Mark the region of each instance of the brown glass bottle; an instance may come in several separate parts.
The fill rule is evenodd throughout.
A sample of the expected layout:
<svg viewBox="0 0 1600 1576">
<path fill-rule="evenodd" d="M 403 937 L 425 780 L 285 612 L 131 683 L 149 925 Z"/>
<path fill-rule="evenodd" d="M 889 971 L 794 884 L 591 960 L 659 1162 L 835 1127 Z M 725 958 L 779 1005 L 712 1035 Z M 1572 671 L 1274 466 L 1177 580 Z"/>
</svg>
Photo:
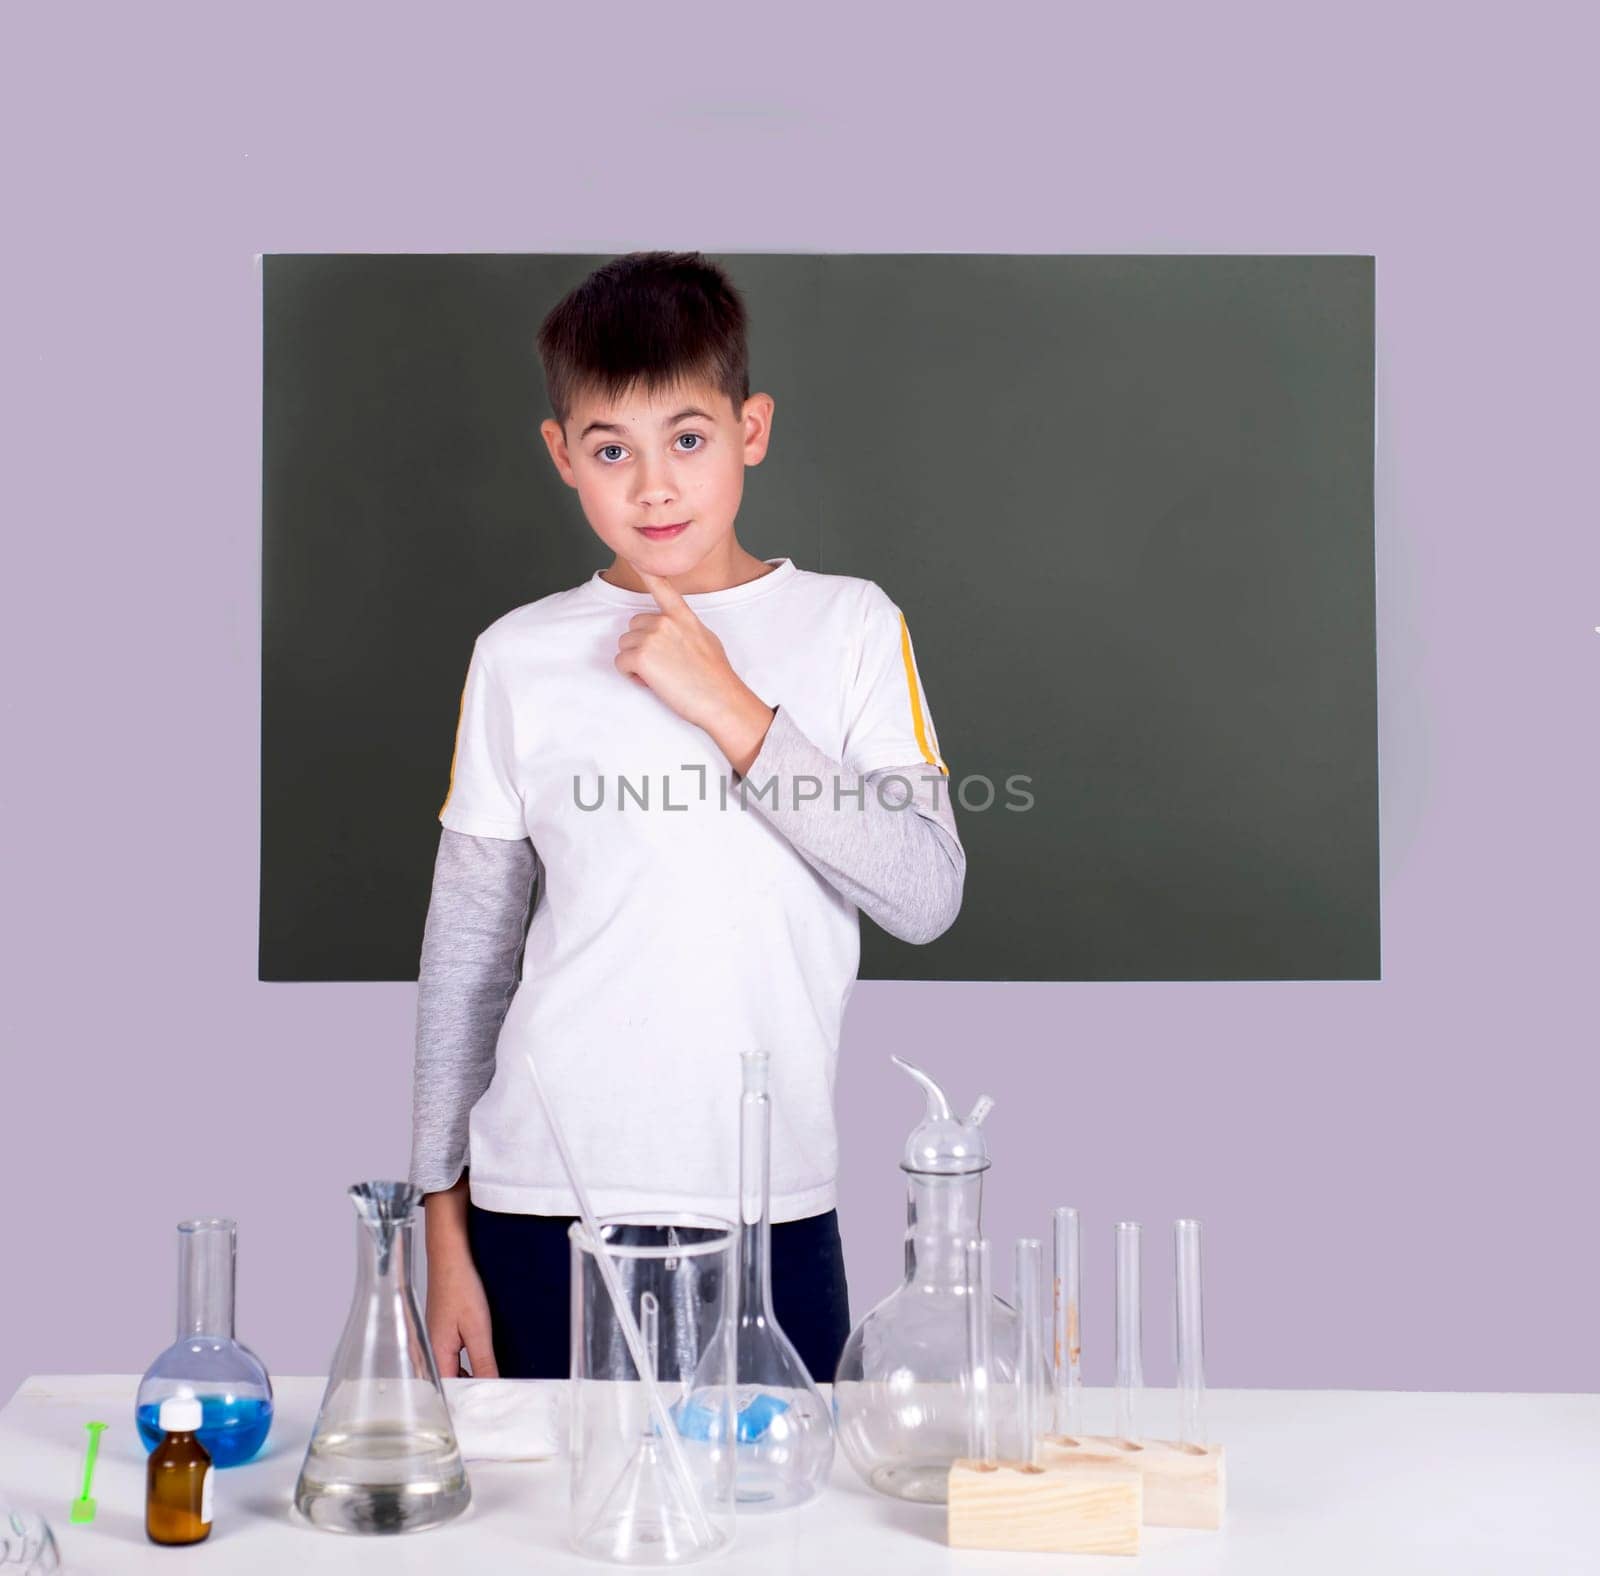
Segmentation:
<svg viewBox="0 0 1600 1576">
<path fill-rule="evenodd" d="M 150 1541 L 163 1545 L 187 1545 L 205 1540 L 211 1531 L 213 1466 L 211 1457 L 195 1435 L 202 1421 L 201 1402 L 193 1397 L 171 1397 L 161 1403 L 158 1421 L 164 1435 L 148 1459 L 146 1529 Z"/>
</svg>

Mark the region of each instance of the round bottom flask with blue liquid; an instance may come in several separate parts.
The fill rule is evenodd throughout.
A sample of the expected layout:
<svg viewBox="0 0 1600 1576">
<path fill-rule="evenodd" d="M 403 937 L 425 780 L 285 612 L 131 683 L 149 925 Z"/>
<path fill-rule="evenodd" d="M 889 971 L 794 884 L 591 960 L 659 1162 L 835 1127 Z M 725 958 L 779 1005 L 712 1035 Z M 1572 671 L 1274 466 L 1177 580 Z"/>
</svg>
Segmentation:
<svg viewBox="0 0 1600 1576">
<path fill-rule="evenodd" d="M 197 1435 L 218 1469 L 237 1465 L 256 1457 L 268 1436 L 274 1412 L 270 1377 L 258 1357 L 235 1338 L 236 1223 L 228 1218 L 189 1219 L 178 1224 L 179 1252 L 177 1339 L 148 1368 L 139 1386 L 135 1408 L 136 1423 L 147 1453 L 155 1448 L 162 1436 L 159 1421 L 160 1402 L 172 1396 L 191 1396 L 199 1400 L 203 1417 Z"/>
</svg>

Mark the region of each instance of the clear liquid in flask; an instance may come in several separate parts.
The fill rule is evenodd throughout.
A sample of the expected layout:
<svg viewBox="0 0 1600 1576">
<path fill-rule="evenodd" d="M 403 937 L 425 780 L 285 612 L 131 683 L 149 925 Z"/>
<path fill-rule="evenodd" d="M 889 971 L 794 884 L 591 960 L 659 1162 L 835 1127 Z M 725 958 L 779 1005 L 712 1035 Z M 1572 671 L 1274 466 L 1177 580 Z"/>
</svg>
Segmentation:
<svg viewBox="0 0 1600 1576">
<path fill-rule="evenodd" d="M 451 1431 L 377 1421 L 324 1432 L 314 1440 L 304 1464 L 295 1503 L 315 1525 L 333 1530 L 379 1533 L 419 1530 L 449 1520 L 459 1513 L 468 1488 L 460 1453 Z"/>
</svg>

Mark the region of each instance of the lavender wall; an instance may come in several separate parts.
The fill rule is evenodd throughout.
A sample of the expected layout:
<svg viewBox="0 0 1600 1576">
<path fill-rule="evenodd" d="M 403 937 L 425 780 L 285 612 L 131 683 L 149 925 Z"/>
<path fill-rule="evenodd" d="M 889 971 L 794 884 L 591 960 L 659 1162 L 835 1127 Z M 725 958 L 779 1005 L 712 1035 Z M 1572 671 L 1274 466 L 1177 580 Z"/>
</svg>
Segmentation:
<svg viewBox="0 0 1600 1576">
<path fill-rule="evenodd" d="M 1268 5 L 1148 8 L 1104 24 L 994 5 L 946 33 L 911 30 L 902 9 L 830 5 L 765 20 L 747 8 L 625 11 L 598 24 L 581 8 L 509 7 L 407 24 L 390 8 L 277 7 L 246 23 L 159 6 L 99 14 L 7 10 L 1 43 L 12 244 L 5 255 L 6 795 L 3 1185 L 8 1204 L 0 1394 L 29 1372 L 137 1369 L 169 1336 L 176 1218 L 226 1210 L 242 1220 L 241 1331 L 280 1373 L 322 1371 L 345 1309 L 352 1256 L 347 1182 L 405 1166 L 414 987 L 257 984 L 259 250 L 858 250 L 1370 252 L 1378 257 L 1378 538 L 1385 970 L 1382 984 L 861 985 L 843 1049 L 844 1215 L 857 1308 L 888 1289 L 898 1258 L 897 1144 L 915 1105 L 885 1053 L 913 1046 L 963 1094 L 995 1094 L 989 1224 L 1000 1238 L 1045 1226 L 1049 1204 L 1077 1201 L 1090 1231 L 1089 1377 L 1106 1375 L 1111 1221 L 1152 1222 L 1151 1295 L 1165 1296 L 1168 1219 L 1189 1212 L 1207 1221 L 1211 1376 L 1222 1385 L 1597 1389 L 1593 1199 L 1597 569 L 1591 478 L 1595 320 L 1586 81 L 1595 25 L 1574 6 L 1517 13 L 1343 5 L 1309 21 Z M 1162 1309 L 1149 1322 L 1151 1381 L 1164 1382 Z"/>
</svg>

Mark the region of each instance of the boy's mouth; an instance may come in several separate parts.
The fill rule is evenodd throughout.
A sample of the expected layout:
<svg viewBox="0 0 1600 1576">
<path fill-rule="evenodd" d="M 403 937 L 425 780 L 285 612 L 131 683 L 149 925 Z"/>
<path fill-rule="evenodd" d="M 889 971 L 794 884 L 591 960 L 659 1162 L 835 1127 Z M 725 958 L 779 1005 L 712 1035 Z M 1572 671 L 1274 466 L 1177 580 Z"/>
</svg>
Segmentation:
<svg viewBox="0 0 1600 1576">
<path fill-rule="evenodd" d="M 644 526 L 634 528 L 651 540 L 665 540 L 674 537 L 684 529 L 689 522 L 685 521 L 669 525 L 657 526 Z"/>
</svg>

